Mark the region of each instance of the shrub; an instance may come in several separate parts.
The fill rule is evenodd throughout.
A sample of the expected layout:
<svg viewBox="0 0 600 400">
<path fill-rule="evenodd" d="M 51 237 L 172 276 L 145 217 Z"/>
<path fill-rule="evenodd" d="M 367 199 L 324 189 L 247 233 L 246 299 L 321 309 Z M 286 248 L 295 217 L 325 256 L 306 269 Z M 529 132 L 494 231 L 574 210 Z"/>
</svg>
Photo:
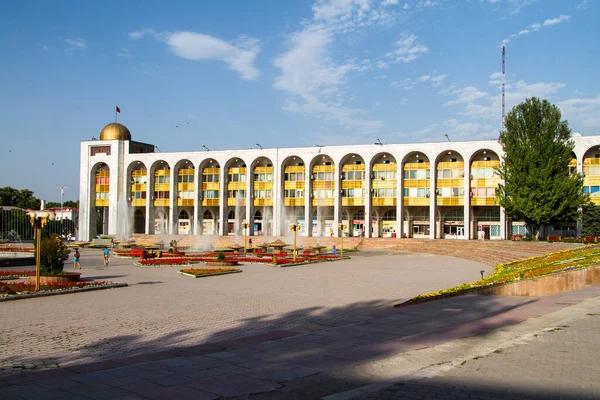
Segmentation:
<svg viewBox="0 0 600 400">
<path fill-rule="evenodd" d="M 220 261 L 226 261 L 226 258 L 223 252 L 221 250 L 217 255 L 217 259 L 215 260 Z"/>
<path fill-rule="evenodd" d="M 49 237 L 41 239 L 40 251 L 41 255 L 40 260 L 40 271 L 42 275 L 57 275 L 62 273 L 63 269 L 64 263 L 68 258 L 70 251 L 62 242 L 58 236 L 59 235 L 53 235 Z"/>
</svg>

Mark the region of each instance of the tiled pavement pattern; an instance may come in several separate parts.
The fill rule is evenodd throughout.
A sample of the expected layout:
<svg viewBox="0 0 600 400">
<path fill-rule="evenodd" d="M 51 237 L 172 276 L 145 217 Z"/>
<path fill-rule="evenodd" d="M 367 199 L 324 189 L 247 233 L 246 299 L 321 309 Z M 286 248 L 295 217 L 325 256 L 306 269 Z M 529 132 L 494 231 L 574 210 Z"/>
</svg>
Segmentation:
<svg viewBox="0 0 600 400">
<path fill-rule="evenodd" d="M 362 322 L 315 330 L 305 334 L 283 331 L 220 343 L 214 346 L 204 345 L 93 364 L 87 364 L 0 379 L 0 398 L 7 399 L 96 399 L 100 398 L 203 399 L 229 398 L 266 399 L 285 398 L 310 399 L 328 396 L 332 399 L 353 398 L 343 395 L 358 387 L 371 384 L 374 378 L 391 379 L 398 368 L 417 372 L 420 364 L 427 367 L 445 363 L 449 343 L 472 340 L 483 342 L 493 339 L 494 332 L 511 329 L 511 325 L 533 318 L 523 324 L 547 319 L 536 325 L 541 338 L 503 348 L 502 354 L 492 354 L 491 348 L 477 360 L 471 355 L 468 362 L 435 381 L 409 381 L 369 394 L 374 399 L 402 398 L 417 399 L 442 398 L 526 398 L 521 385 L 535 392 L 529 398 L 550 398 L 539 394 L 544 390 L 564 397 L 593 398 L 598 388 L 598 347 L 593 342 L 600 318 L 600 285 L 538 299 L 484 296 L 463 296 L 402 308 L 388 309 Z M 539 331 L 540 326 L 562 320 L 570 314 L 589 316 L 573 320 L 568 327 L 554 325 L 552 332 Z M 453 351 L 460 356 L 479 351 L 478 345 L 466 342 Z M 399 355 L 408 354 L 400 365 L 385 364 L 386 360 L 393 360 Z M 543 362 L 547 368 L 534 379 L 534 366 Z M 490 388 L 480 378 L 499 378 Z M 550 320 L 545 314 L 564 313 Z M 429 352 L 433 355 L 419 358 L 419 352 Z M 552 392 L 553 381 L 562 391 Z M 572 348 L 576 349 L 566 363 L 567 356 Z M 585 387 L 579 379 L 593 383 Z M 582 374 L 581 367 L 590 369 Z M 514 379 L 520 379 L 521 387 Z M 359 398 L 369 397 L 363 393 Z"/>
<path fill-rule="evenodd" d="M 420 294 L 478 279 L 480 269 L 490 273 L 493 269 L 480 264 L 449 257 L 403 253 L 392 255 L 379 255 L 373 252 L 358 254 L 347 260 L 286 268 L 279 268 L 256 264 L 242 266 L 244 273 L 198 279 L 182 276 L 172 267 L 150 268 L 133 267 L 131 259 L 114 258 L 107 269 L 102 264 L 101 250 L 83 250 L 81 259 L 83 278 L 125 282 L 131 285 L 125 288 L 5 302 L 0 303 L 0 376 L 20 374 L 32 369 L 38 370 L 131 356 L 152 352 L 227 340 L 279 330 L 302 332 L 365 320 L 379 310 L 389 309 L 392 305 Z"/>
</svg>

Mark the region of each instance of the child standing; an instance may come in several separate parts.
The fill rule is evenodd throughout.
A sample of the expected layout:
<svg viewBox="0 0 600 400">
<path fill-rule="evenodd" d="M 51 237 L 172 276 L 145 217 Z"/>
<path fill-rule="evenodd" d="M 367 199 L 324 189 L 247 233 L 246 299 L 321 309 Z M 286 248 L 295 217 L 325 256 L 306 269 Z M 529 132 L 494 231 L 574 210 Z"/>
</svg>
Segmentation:
<svg viewBox="0 0 600 400">
<path fill-rule="evenodd" d="M 78 247 L 75 251 L 74 258 L 74 269 L 77 269 L 78 266 L 80 270 L 81 269 L 80 260 L 80 253 Z"/>
</svg>

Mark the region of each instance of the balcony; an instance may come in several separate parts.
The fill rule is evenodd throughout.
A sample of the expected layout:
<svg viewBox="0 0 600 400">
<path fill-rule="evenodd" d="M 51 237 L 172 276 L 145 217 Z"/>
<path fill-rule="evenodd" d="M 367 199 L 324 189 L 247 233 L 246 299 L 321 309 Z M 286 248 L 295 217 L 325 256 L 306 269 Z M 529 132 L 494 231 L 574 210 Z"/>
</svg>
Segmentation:
<svg viewBox="0 0 600 400">
<path fill-rule="evenodd" d="M 202 202 L 202 206 L 219 206 L 220 199 L 218 198 L 212 198 L 210 199 L 203 199 Z"/>
<path fill-rule="evenodd" d="M 335 185 L 335 182 L 333 181 L 314 181 L 312 187 L 313 185 L 313 190 L 320 189 L 333 189 Z"/>
<path fill-rule="evenodd" d="M 95 206 L 98 207 L 108 207 L 109 205 L 109 200 L 107 199 L 99 199 L 95 200 Z"/>
<path fill-rule="evenodd" d="M 145 207 L 146 205 L 146 199 L 134 199 L 131 201 L 131 205 L 134 207 Z"/>
<path fill-rule="evenodd" d="M 254 206 L 272 206 L 273 204 L 273 199 L 271 198 L 255 198 L 253 201 Z"/>
<path fill-rule="evenodd" d="M 498 205 L 498 204 L 495 197 L 472 197 L 470 203 L 473 206 L 493 206 Z"/>
<path fill-rule="evenodd" d="M 147 190 L 146 184 L 132 184 L 131 187 L 131 192 L 146 192 Z"/>
<path fill-rule="evenodd" d="M 95 190 L 97 193 L 102 192 L 109 192 L 109 184 L 96 184 L 95 186 Z"/>
<path fill-rule="evenodd" d="M 365 199 L 363 198 L 352 198 L 344 197 L 340 200 L 342 200 L 342 206 L 364 206 L 365 204 Z"/>
<path fill-rule="evenodd" d="M 155 183 L 154 187 L 154 191 L 158 191 L 169 192 L 170 190 L 170 184 L 168 183 Z"/>
<path fill-rule="evenodd" d="M 342 180 L 341 185 L 342 185 L 342 189 L 359 189 L 363 188 L 364 184 L 365 183 L 361 180 Z"/>
<path fill-rule="evenodd" d="M 231 182 L 227 184 L 227 189 L 230 190 L 245 190 L 246 188 L 246 182 Z"/>
<path fill-rule="evenodd" d="M 304 206 L 305 204 L 304 198 L 286 198 L 288 197 L 284 198 L 284 205 L 287 206 Z"/>
<path fill-rule="evenodd" d="M 405 179 L 404 182 L 404 188 L 429 188 L 430 186 L 430 180 L 428 179 Z"/>
<path fill-rule="evenodd" d="M 177 202 L 178 206 L 189 206 L 193 207 L 194 205 L 194 199 L 183 199 L 179 198 Z"/>
<path fill-rule="evenodd" d="M 586 186 L 599 186 L 600 184 L 600 176 L 586 176 L 583 181 L 583 185 Z"/>
<path fill-rule="evenodd" d="M 312 201 L 312 205 L 315 206 L 334 206 L 334 199 L 332 198 L 313 198 Z"/>
<path fill-rule="evenodd" d="M 397 199 L 395 198 L 388 197 L 384 198 L 372 198 L 372 205 L 375 206 L 396 206 L 397 204 Z"/>
<path fill-rule="evenodd" d="M 246 199 L 244 198 L 239 199 L 233 198 L 228 198 L 227 201 L 228 206 L 237 206 L 237 205 L 241 206 L 245 206 L 246 204 Z"/>
<path fill-rule="evenodd" d="M 186 191 L 193 192 L 195 188 L 194 185 L 194 183 L 178 183 L 178 187 L 177 185 L 178 191 Z"/>
<path fill-rule="evenodd" d="M 389 188 L 392 189 L 396 189 L 397 187 L 397 182 L 394 178 L 394 180 L 382 180 L 378 179 L 380 180 L 373 180 L 372 183 L 372 188 L 377 189 L 382 188 L 380 189 L 385 189 Z M 430 186 L 429 185 L 428 182 L 426 187 Z M 415 187 L 419 187 L 420 186 L 415 186 Z"/>
<path fill-rule="evenodd" d="M 303 181 L 285 181 L 284 184 L 284 190 L 303 189 L 305 188 L 305 182 Z"/>
<path fill-rule="evenodd" d="M 464 199 L 461 195 L 461 197 L 438 197 L 437 200 L 437 205 L 440 206 L 460 206 L 464 205 Z"/>
<path fill-rule="evenodd" d="M 452 188 L 456 187 L 460 187 L 459 188 L 464 186 L 464 182 L 463 178 L 438 178 L 436 182 L 437 187 L 439 188 L 448 187 Z"/>
<path fill-rule="evenodd" d="M 255 181 L 254 184 L 254 190 L 272 190 L 273 188 L 273 182 L 271 181 Z"/>
<path fill-rule="evenodd" d="M 170 205 L 170 199 L 166 198 L 162 199 L 158 199 L 154 200 L 154 206 L 157 207 L 169 207 Z"/>
<path fill-rule="evenodd" d="M 208 190 L 217 190 L 217 192 L 220 188 L 219 182 L 203 182 L 202 185 L 202 189 L 203 191 Z"/>
<path fill-rule="evenodd" d="M 404 197 L 404 206 L 429 206 L 430 204 L 430 199 L 426 197 Z"/>
</svg>

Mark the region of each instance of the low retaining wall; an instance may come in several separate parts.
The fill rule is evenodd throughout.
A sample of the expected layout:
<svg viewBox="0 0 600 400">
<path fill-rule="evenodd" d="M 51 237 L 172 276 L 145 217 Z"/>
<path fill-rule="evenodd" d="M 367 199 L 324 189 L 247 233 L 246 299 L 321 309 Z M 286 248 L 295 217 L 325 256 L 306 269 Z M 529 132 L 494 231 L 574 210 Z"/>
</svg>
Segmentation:
<svg viewBox="0 0 600 400">
<path fill-rule="evenodd" d="M 566 291 L 576 290 L 588 285 L 594 285 L 600 283 L 600 265 L 583 269 L 568 271 L 518 282 L 509 283 L 497 286 L 483 288 L 476 290 L 476 294 L 487 295 L 520 296 L 528 296 L 535 297 L 544 296 Z"/>
</svg>

